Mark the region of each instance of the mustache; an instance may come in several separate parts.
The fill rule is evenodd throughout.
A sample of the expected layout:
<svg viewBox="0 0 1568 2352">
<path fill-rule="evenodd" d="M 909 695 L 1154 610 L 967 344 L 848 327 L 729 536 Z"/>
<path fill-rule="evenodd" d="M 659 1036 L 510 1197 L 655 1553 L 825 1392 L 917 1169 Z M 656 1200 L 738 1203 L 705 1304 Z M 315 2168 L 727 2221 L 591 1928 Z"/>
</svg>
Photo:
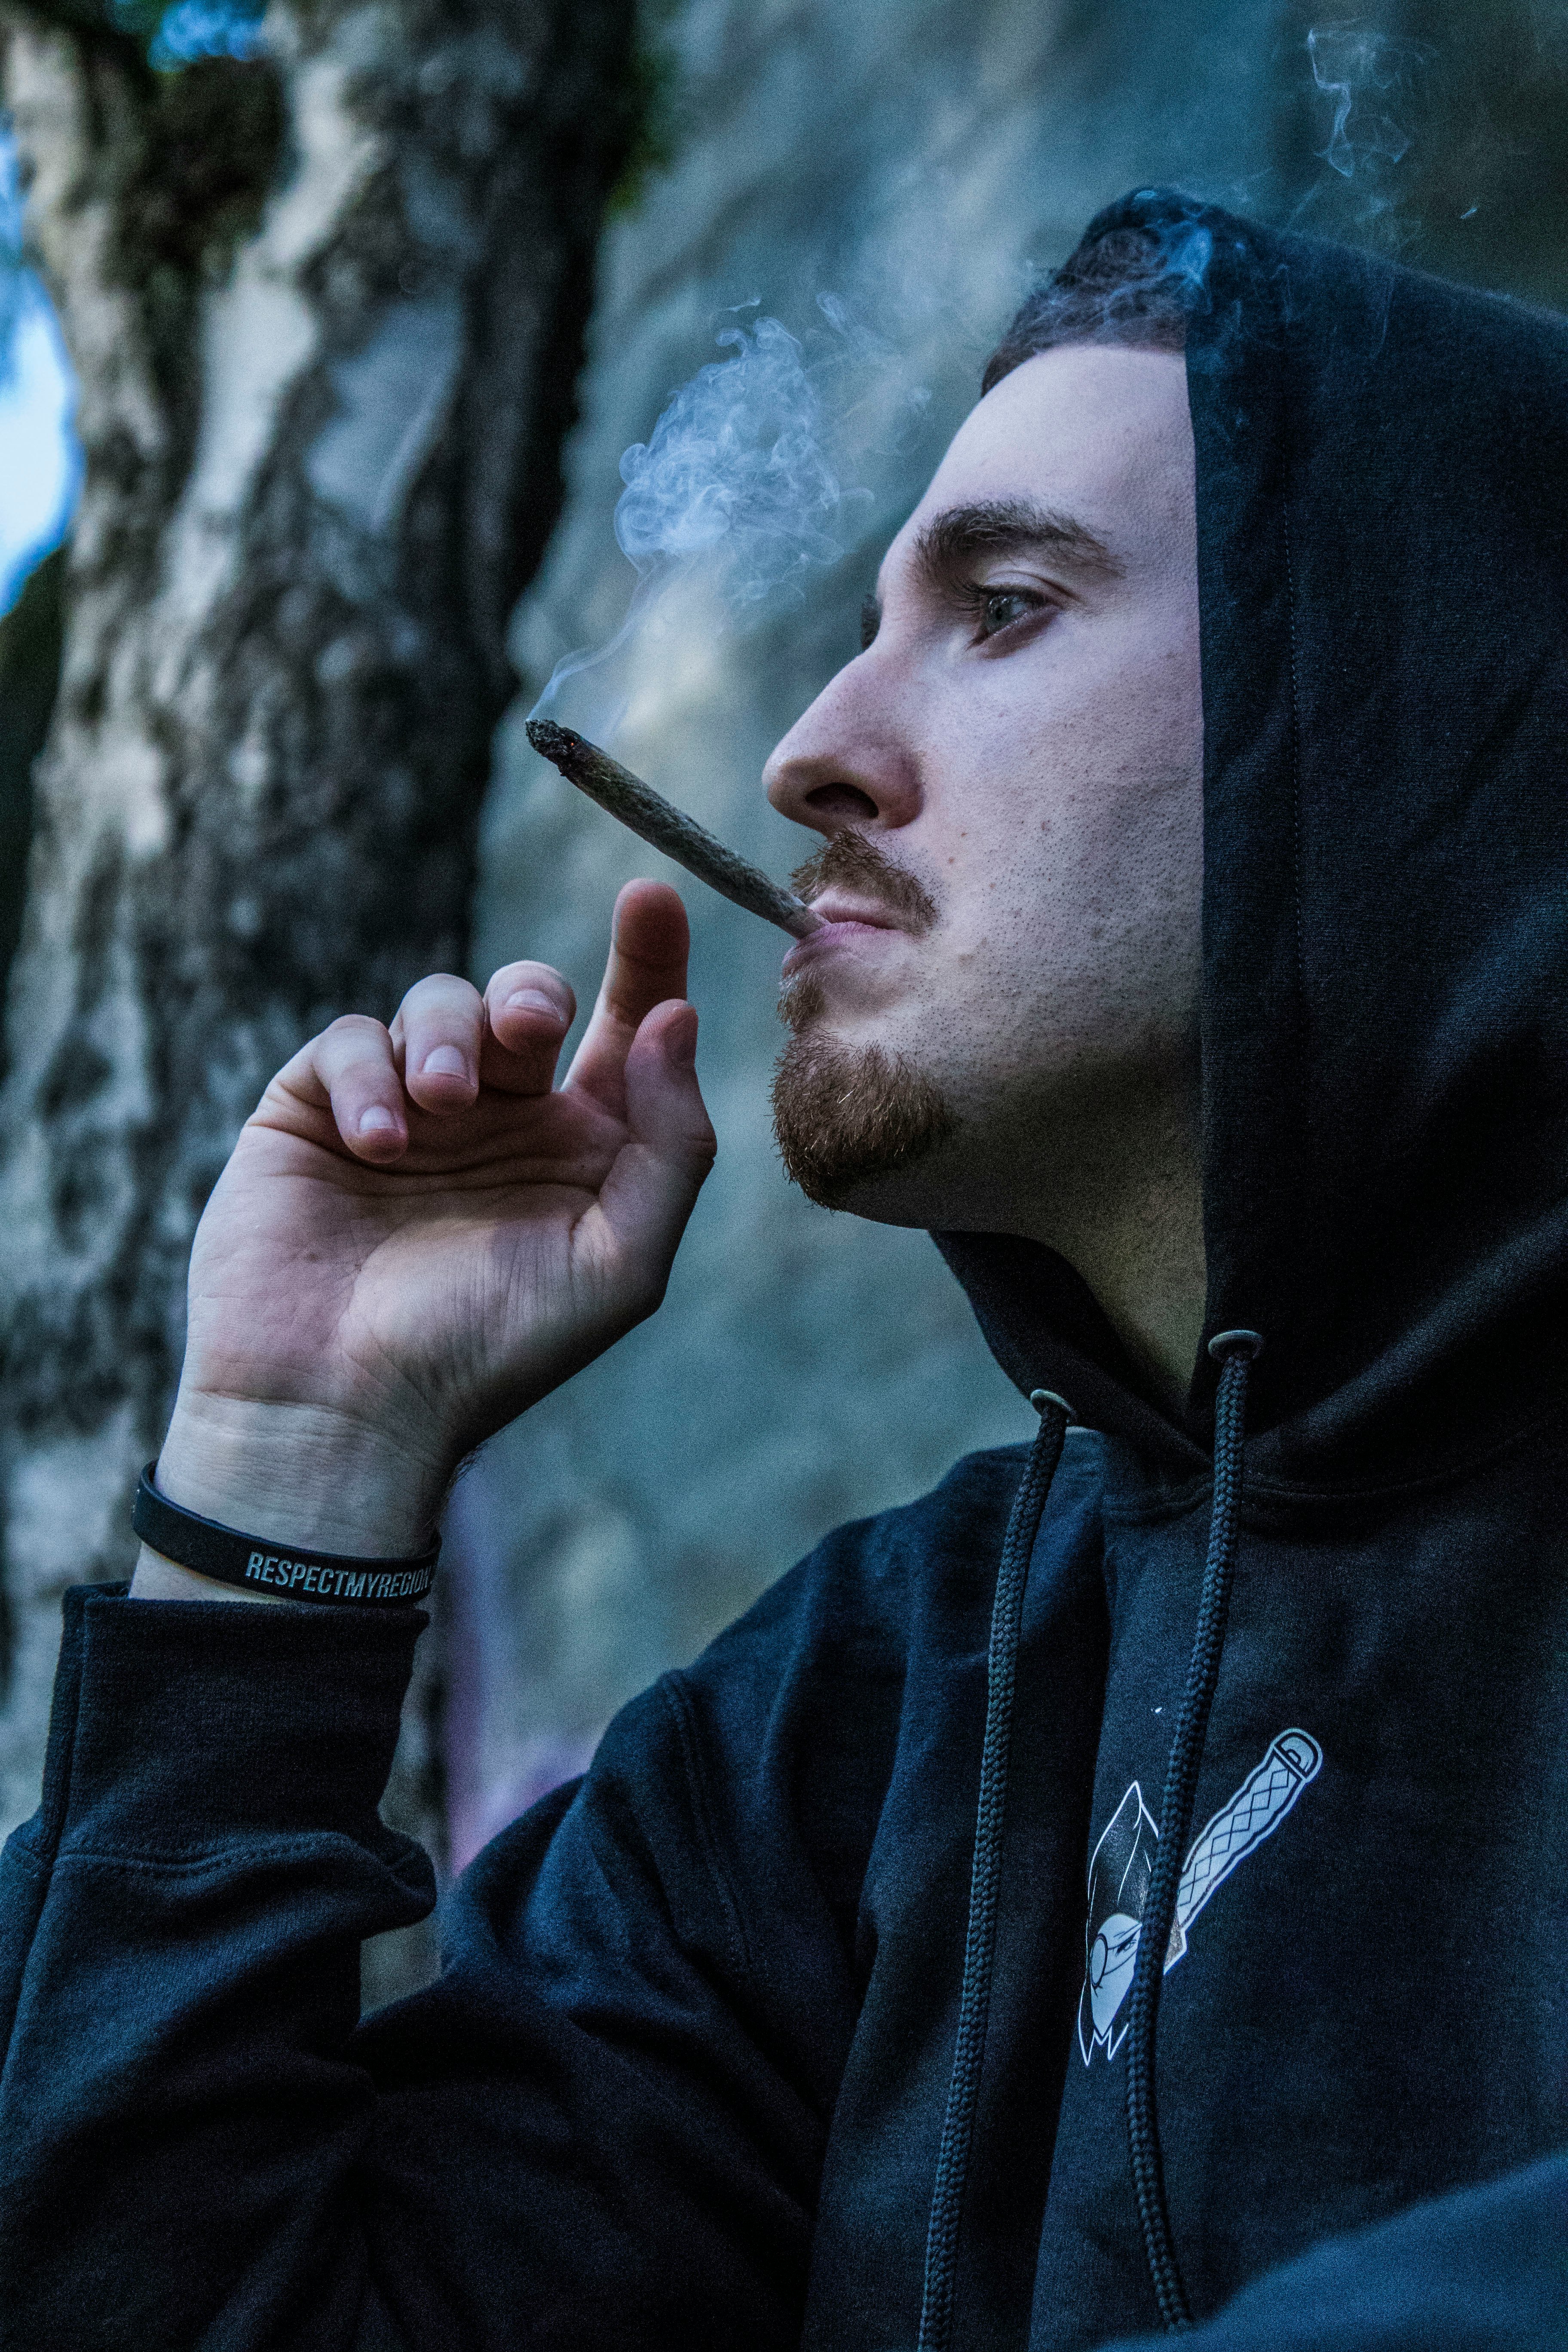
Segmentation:
<svg viewBox="0 0 1568 2352">
<path fill-rule="evenodd" d="M 842 885 L 879 901 L 890 912 L 902 918 L 910 929 L 921 934 L 933 927 L 938 918 L 938 906 L 929 891 L 910 870 L 889 858 L 862 833 L 848 828 L 830 836 L 822 848 L 791 875 L 792 887 L 807 902 L 833 885 Z"/>
</svg>

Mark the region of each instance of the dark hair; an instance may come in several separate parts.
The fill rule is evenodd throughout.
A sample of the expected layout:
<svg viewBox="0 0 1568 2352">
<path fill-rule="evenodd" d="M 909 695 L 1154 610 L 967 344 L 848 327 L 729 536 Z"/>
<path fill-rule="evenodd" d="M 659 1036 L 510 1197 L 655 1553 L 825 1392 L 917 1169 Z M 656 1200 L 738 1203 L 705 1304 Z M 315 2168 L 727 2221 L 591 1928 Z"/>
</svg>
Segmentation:
<svg viewBox="0 0 1568 2352">
<path fill-rule="evenodd" d="M 987 362 L 982 383 L 983 394 L 1029 357 L 1064 344 L 1107 343 L 1182 353 L 1185 346 L 1187 316 L 1194 280 L 1181 258 L 1173 258 L 1169 236 L 1149 229 L 1123 225 L 1081 243 L 1058 270 L 1027 295 Z"/>
</svg>

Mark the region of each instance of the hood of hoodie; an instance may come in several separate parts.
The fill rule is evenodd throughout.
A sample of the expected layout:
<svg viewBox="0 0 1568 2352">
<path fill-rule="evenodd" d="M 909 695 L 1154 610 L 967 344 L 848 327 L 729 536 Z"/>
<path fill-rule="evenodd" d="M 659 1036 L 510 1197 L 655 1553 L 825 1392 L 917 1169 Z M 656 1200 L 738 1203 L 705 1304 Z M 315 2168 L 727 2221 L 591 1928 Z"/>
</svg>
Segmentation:
<svg viewBox="0 0 1568 2352">
<path fill-rule="evenodd" d="M 1126 224 L 1154 231 L 1193 282 L 1186 367 L 1195 447 L 1205 741 L 1203 1095 L 1207 1304 L 1205 1335 L 1243 1325 L 1265 1337 L 1248 1402 L 1248 1480 L 1255 1489 L 1370 1490 L 1445 1475 L 1505 1444 L 1556 1406 L 1568 1317 L 1568 321 L 1317 239 L 1270 230 L 1169 192 L 1141 192 L 1098 216 L 1083 243 Z M 1174 1417 L 1154 1404 L 1088 1289 L 1056 1253 L 1010 1235 L 938 1234 L 1002 1366 L 1025 1391 L 1048 1385 L 1168 1480 L 1201 1471 L 1212 1442 L 1215 1370 L 1202 1348 L 1184 1412 Z"/>
</svg>

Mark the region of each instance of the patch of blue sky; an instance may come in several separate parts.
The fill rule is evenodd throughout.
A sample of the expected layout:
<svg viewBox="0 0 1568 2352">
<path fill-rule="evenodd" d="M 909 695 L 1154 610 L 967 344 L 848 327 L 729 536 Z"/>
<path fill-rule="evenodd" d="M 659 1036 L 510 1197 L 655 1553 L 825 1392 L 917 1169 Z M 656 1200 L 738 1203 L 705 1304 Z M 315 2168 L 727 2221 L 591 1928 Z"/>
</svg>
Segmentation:
<svg viewBox="0 0 1568 2352">
<path fill-rule="evenodd" d="M 12 606 L 32 568 L 62 541 L 71 520 L 80 485 L 81 459 L 74 426 L 75 383 L 54 312 L 41 284 L 21 259 L 21 206 L 14 145 L 0 129 L 0 615 Z"/>
<path fill-rule="evenodd" d="M 264 47 L 260 12 L 232 5 L 213 5 L 213 0 L 177 0 L 163 16 L 148 53 L 153 65 L 166 69 L 179 67 L 202 57 L 223 56 L 245 61 L 259 57 Z"/>
<path fill-rule="evenodd" d="M 204 58 L 218 57 L 247 61 L 261 56 L 265 47 L 262 29 L 263 0 L 174 0 L 159 18 L 147 52 L 153 67 L 171 72 Z M 111 0 L 111 13 L 129 31 L 143 32 L 150 17 L 144 0 Z"/>
<path fill-rule="evenodd" d="M 41 282 L 24 262 L 22 205 L 15 146 L 0 117 L 0 616 L 12 607 L 33 567 L 63 541 L 81 487 L 81 457 L 74 425 L 75 383 L 57 320 Z M 148 52 L 154 66 L 172 72 L 205 56 L 250 60 L 263 53 L 261 0 L 175 0 L 161 16 Z M 147 22 L 143 0 L 116 0 L 115 13 L 129 26 Z"/>
</svg>

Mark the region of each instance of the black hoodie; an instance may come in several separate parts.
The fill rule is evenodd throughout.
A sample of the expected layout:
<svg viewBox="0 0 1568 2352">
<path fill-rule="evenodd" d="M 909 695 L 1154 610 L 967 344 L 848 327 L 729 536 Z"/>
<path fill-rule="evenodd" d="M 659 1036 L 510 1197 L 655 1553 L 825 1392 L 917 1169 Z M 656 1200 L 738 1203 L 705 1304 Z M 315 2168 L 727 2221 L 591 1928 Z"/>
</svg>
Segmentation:
<svg viewBox="0 0 1568 2352">
<path fill-rule="evenodd" d="M 942 1238 L 997 1355 L 1023 1388 L 1062 1391 L 1079 1413 L 1032 1531 L 1057 1441 L 965 1461 L 925 1502 L 832 1536 L 703 1655 L 618 1717 L 588 1775 L 501 1834 L 454 1894 L 439 1982 L 356 2027 L 357 1940 L 428 1904 L 428 1865 L 375 1819 L 417 1618 L 72 1598 L 43 1810 L 6 1847 L 0 1924 L 0 2341 L 35 2347 L 698 2348 L 913 2352 L 926 2304 L 928 2345 L 1068 2352 L 1158 2329 L 1161 2218 L 1206 2352 L 1561 2352 L 1568 2338 L 1568 1457 L 1562 1408 L 1568 1151 L 1568 834 L 1557 780 L 1568 707 L 1568 327 L 1558 320 L 1163 195 L 1116 209 L 1165 236 L 1194 285 L 1187 364 L 1197 453 L 1206 772 L 1204 1055 L 1209 1331 L 1256 1329 L 1231 1594 L 1188 1830 L 1165 1838 L 1173 1915 L 1152 2055 L 1159 2127 L 1139 2206 L 1128 2151 L 1129 2022 L 1160 1855 L 1165 1775 L 1209 1559 L 1215 1366 L 1205 1350 L 1179 1422 L 1150 1402 L 1087 1291 L 1049 1252 L 996 1236 Z M 1010 1514 L 1020 1618 L 991 1656 L 986 1824 L 975 1840 L 994 1594 Z M 927 2263 L 940 2150 L 952 2261 L 937 2325 Z M 982 1864 L 997 1865 L 990 1930 L 971 1919 Z"/>
</svg>

